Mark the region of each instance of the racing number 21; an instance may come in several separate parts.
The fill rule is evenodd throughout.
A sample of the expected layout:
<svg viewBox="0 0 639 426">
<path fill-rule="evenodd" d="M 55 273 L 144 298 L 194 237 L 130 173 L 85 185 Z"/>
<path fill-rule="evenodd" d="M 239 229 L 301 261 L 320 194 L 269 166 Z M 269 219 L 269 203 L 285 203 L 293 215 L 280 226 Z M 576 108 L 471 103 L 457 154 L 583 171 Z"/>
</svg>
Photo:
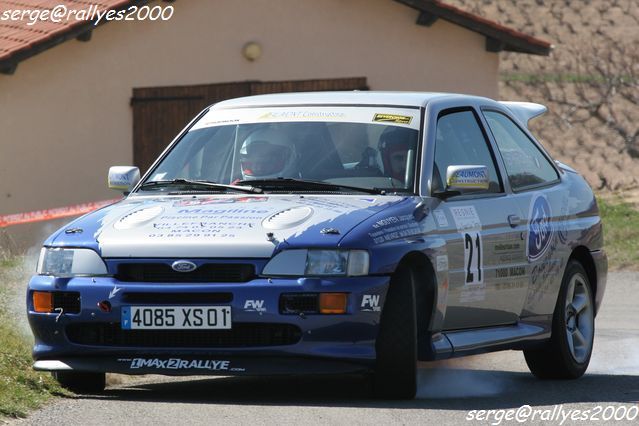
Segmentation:
<svg viewBox="0 0 639 426">
<path fill-rule="evenodd" d="M 465 233 L 464 236 L 465 280 L 465 284 L 480 284 L 483 282 L 482 265 L 483 267 L 482 260 L 483 255 L 482 252 L 482 243 L 481 234 L 478 232 L 472 232 L 470 233 Z"/>
</svg>

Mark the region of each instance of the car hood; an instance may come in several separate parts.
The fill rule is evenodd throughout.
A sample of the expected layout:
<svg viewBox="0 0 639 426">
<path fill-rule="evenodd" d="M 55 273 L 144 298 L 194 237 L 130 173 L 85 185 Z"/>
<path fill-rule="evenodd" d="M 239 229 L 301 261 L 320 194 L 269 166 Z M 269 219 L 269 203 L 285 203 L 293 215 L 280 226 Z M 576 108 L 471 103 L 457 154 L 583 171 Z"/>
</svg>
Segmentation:
<svg viewBox="0 0 639 426">
<path fill-rule="evenodd" d="M 375 214 L 405 198 L 400 196 L 306 195 L 269 195 L 260 196 L 232 195 L 201 196 L 131 197 L 111 206 L 81 218 L 60 232 L 51 245 L 93 246 L 105 258 L 156 257 L 249 257 L 258 258 L 270 257 L 278 246 L 307 247 L 337 246 L 342 237 L 358 224 Z M 81 233 L 68 232 L 74 229 L 82 229 Z"/>
</svg>

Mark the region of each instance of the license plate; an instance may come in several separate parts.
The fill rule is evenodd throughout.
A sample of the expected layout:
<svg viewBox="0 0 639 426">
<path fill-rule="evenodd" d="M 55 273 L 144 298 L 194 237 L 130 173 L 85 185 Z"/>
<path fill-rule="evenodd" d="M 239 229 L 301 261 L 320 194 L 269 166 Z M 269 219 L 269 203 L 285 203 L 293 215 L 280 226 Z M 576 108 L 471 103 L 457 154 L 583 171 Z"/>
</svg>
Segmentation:
<svg viewBox="0 0 639 426">
<path fill-rule="evenodd" d="M 151 330 L 168 329 L 231 329 L 231 307 L 225 306 L 123 306 L 121 313 L 121 323 L 122 329 L 147 329 Z"/>
</svg>

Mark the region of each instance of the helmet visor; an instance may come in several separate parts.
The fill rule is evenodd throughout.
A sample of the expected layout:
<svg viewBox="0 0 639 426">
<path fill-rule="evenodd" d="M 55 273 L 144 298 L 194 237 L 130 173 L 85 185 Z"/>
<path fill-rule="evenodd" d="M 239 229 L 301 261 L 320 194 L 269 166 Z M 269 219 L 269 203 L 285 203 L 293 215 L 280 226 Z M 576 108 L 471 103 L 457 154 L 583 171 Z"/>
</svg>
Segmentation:
<svg viewBox="0 0 639 426">
<path fill-rule="evenodd" d="M 244 175 L 258 177 L 275 175 L 283 171 L 292 154 L 291 149 L 285 146 L 273 144 L 267 141 L 254 141 L 246 147 L 246 153 L 240 153 L 240 162 L 242 169 Z"/>
</svg>

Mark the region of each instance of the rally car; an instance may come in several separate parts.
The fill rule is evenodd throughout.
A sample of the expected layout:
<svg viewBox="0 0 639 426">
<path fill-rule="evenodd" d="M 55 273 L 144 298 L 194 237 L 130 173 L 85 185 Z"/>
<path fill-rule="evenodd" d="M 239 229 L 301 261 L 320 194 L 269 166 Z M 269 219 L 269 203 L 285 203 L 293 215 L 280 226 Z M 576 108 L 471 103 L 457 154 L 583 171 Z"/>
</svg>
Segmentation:
<svg viewBox="0 0 639 426">
<path fill-rule="evenodd" d="M 136 167 L 112 167 L 109 172 L 109 186 L 125 193 L 124 200 L 75 220 L 47 239 L 27 293 L 28 317 L 35 338 L 34 369 L 52 372 L 61 384 L 76 391 L 103 391 L 106 373 L 185 375 L 245 375 L 317 373 L 363 373 L 371 375 L 376 396 L 408 399 L 415 396 L 417 362 L 506 349 L 522 349 L 531 372 L 539 378 L 577 378 L 586 371 L 593 347 L 594 319 L 605 291 L 607 266 L 598 207 L 590 187 L 574 169 L 553 160 L 528 130 L 528 121 L 547 110 L 542 105 L 444 93 L 330 92 L 255 96 L 221 102 L 204 110 L 180 133 L 142 177 Z"/>
</svg>

